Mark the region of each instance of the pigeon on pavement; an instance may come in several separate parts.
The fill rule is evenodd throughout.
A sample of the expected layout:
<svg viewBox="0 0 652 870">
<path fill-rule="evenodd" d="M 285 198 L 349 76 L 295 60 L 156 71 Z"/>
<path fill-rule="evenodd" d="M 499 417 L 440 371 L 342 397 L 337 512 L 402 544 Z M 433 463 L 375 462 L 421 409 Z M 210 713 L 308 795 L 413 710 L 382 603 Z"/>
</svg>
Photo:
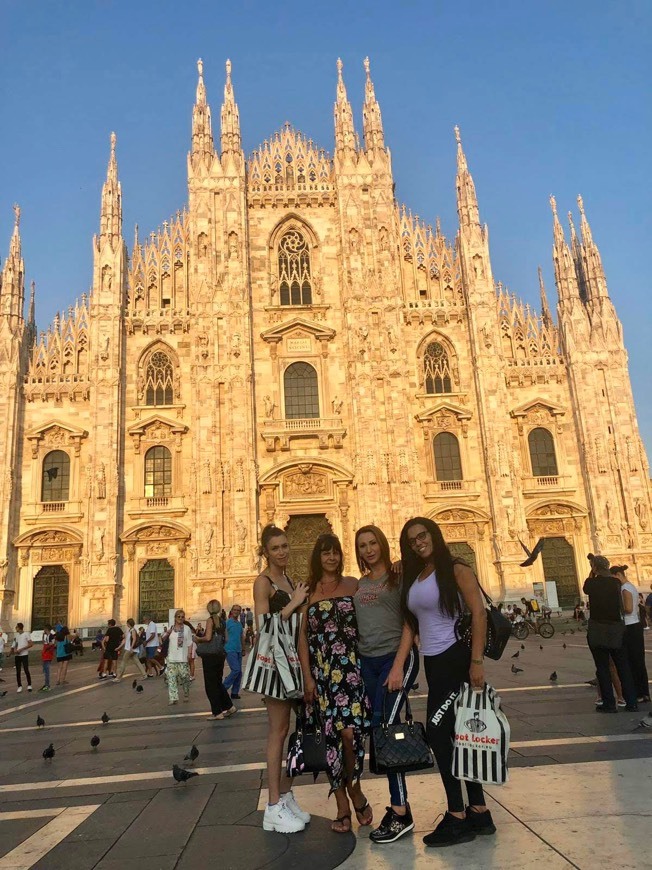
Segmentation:
<svg viewBox="0 0 652 870">
<path fill-rule="evenodd" d="M 520 650 L 525 650 L 525 645 L 523 644 L 521 644 L 520 648 L 522 649 Z"/>
<path fill-rule="evenodd" d="M 182 768 L 175 764 L 172 769 L 172 773 L 175 781 L 180 782 L 186 782 L 191 778 L 200 775 L 196 772 L 186 770 Z"/>
<path fill-rule="evenodd" d="M 136 693 L 141 693 L 145 690 L 144 689 L 142 685 L 138 685 L 136 688 Z"/>
<path fill-rule="evenodd" d="M 544 537 L 539 539 L 532 550 L 530 551 L 523 542 L 519 538 L 519 542 L 527 556 L 527 559 L 522 563 L 520 563 L 520 567 L 529 567 L 536 561 L 543 548 L 545 541 Z"/>
<path fill-rule="evenodd" d="M 567 647 L 566 643 L 563 643 L 563 649 L 566 649 Z"/>
<path fill-rule="evenodd" d="M 37 727 L 41 728 L 45 726 L 45 720 L 39 715 L 37 715 L 37 718 L 36 723 Z"/>
<path fill-rule="evenodd" d="M 540 645 L 540 650 L 543 650 L 543 645 Z"/>
<path fill-rule="evenodd" d="M 520 651 L 518 650 L 510 657 L 513 659 L 518 658 L 520 654 Z"/>
<path fill-rule="evenodd" d="M 106 712 L 104 712 L 101 717 L 101 722 L 102 720 L 103 725 L 107 725 L 109 723 L 110 719 L 110 718 Z"/>
<path fill-rule="evenodd" d="M 558 678 L 557 672 L 555 671 L 553 671 L 550 675 L 549 680 L 553 682 L 556 682 Z"/>
<path fill-rule="evenodd" d="M 42 755 L 45 760 L 52 760 L 55 754 L 55 750 L 53 745 L 51 742 L 48 747 L 43 751 Z"/>
<path fill-rule="evenodd" d="M 197 747 L 193 744 L 188 754 L 184 757 L 184 761 L 189 761 L 194 762 L 199 755 L 199 751 Z"/>
<path fill-rule="evenodd" d="M 516 666 L 512 664 L 511 668 L 511 672 L 514 674 L 517 674 L 523 672 L 523 669 L 522 669 L 515 667 Z"/>
<path fill-rule="evenodd" d="M 5 690 L 0 693 L 0 697 L 4 697 L 7 693 L 7 690 Z"/>
<path fill-rule="evenodd" d="M 132 683 L 132 689 L 136 689 L 137 683 L 137 679 L 134 679 Z"/>
<path fill-rule="evenodd" d="M 97 749 L 98 745 L 100 744 L 100 740 L 99 736 L 95 735 L 90 739 L 90 744 L 93 749 Z"/>
</svg>

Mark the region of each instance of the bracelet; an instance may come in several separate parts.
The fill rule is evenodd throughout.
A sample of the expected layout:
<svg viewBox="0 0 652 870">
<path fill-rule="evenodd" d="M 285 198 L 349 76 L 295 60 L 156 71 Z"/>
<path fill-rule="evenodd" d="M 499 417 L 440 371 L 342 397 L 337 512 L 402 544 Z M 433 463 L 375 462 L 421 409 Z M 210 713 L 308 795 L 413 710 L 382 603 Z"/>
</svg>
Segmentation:
<svg viewBox="0 0 652 870">
<path fill-rule="evenodd" d="M 479 665 L 482 665 L 483 663 L 483 659 L 471 659 L 471 663 Z"/>
</svg>

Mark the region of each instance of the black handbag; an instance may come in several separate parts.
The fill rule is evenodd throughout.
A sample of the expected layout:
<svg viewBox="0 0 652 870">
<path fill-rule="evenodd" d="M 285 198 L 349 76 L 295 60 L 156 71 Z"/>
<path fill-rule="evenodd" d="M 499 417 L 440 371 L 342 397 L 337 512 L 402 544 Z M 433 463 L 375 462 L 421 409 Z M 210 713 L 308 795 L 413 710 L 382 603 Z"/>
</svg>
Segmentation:
<svg viewBox="0 0 652 870">
<path fill-rule="evenodd" d="M 496 608 L 491 599 L 480 585 L 479 587 L 487 604 L 487 633 L 484 654 L 487 658 L 497 660 L 501 658 L 511 634 L 512 627 L 510 621 Z M 457 619 L 455 625 L 455 632 L 457 639 L 471 649 L 472 645 L 472 614 L 465 610 Z"/>
<path fill-rule="evenodd" d="M 315 780 L 320 772 L 328 772 L 326 740 L 321 716 L 316 703 L 312 708 L 311 718 L 306 716 L 306 708 L 302 705 L 296 719 L 296 731 L 289 737 L 287 760 L 287 773 L 290 777 L 306 773 L 314 773 Z"/>
<path fill-rule="evenodd" d="M 202 643 L 197 643 L 197 655 L 201 658 L 207 656 L 224 654 L 224 628 L 220 621 L 220 627 L 216 626 L 214 618 L 211 616 L 213 627 L 211 638 L 209 641 Z"/>
<path fill-rule="evenodd" d="M 597 622 L 589 618 L 587 633 L 587 641 L 590 648 L 600 648 L 612 650 L 620 649 L 622 647 L 625 633 L 625 625 L 623 621 L 609 623 Z"/>
<path fill-rule="evenodd" d="M 407 694 L 402 690 L 405 700 L 405 722 L 387 723 L 386 708 L 387 691 L 384 696 L 381 723 L 373 728 L 371 734 L 370 759 L 370 770 L 375 774 L 403 773 L 435 767 L 433 754 L 427 742 L 425 729 L 422 723 L 414 721 Z"/>
</svg>

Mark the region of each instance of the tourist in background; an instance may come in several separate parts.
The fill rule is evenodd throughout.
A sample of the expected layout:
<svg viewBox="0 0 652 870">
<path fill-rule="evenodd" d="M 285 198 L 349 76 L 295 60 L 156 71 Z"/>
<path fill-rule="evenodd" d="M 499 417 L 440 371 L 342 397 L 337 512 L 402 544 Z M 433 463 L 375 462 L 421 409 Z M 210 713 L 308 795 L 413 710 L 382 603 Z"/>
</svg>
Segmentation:
<svg viewBox="0 0 652 870">
<path fill-rule="evenodd" d="M 304 680 L 304 700 L 307 705 L 317 704 L 324 726 L 329 781 L 337 803 L 337 816 L 330 826 L 334 832 L 344 834 L 351 831 L 351 812 L 349 797 L 358 813 L 360 824 L 369 825 L 373 819 L 373 814 L 360 785 L 365 753 L 365 737 L 371 725 L 371 709 L 362 680 L 358 652 L 358 630 L 353 600 L 358 584 L 357 578 L 343 575 L 343 552 L 338 537 L 329 533 L 319 536 L 311 554 L 308 585 L 309 592 L 301 628 L 299 650 Z"/>
<path fill-rule="evenodd" d="M 2 631 L 0 629 L 0 672 L 2 671 L 4 663 L 5 639 Z"/>
<path fill-rule="evenodd" d="M 423 838 L 426 846 L 441 847 L 470 841 L 478 834 L 494 834 L 495 827 L 480 783 L 465 782 L 469 804 L 465 806 L 462 782 L 452 775 L 454 727 L 455 723 L 454 702 L 463 683 L 470 683 L 474 689 L 483 690 L 485 682 L 484 656 L 487 628 L 486 609 L 477 578 L 470 567 L 461 561 L 454 559 L 445 542 L 439 526 L 430 519 L 417 517 L 408 521 L 401 532 L 400 543 L 403 572 L 402 603 L 404 616 L 414 633 L 419 635 L 428 687 L 427 716 L 427 735 L 435 756 L 447 798 L 447 811 L 433 832 Z M 455 624 L 464 604 L 472 615 L 472 645 L 471 650 L 456 637 Z"/>
<path fill-rule="evenodd" d="M 203 637 L 199 637 L 189 622 L 188 624 L 193 632 L 198 651 L 206 644 L 209 651 L 201 653 L 205 691 L 211 707 L 211 713 L 210 720 L 222 720 L 237 712 L 228 693 L 223 684 L 223 673 L 226 656 L 224 650 L 224 643 L 225 627 L 221 620 L 221 603 L 217 600 L 213 599 L 206 604 L 209 615 Z"/>
<path fill-rule="evenodd" d="M 650 702 L 648 674 L 645 661 L 645 645 L 643 627 L 640 620 L 638 604 L 638 592 L 631 582 L 626 578 L 627 564 L 618 566 L 611 566 L 610 571 L 621 583 L 621 590 L 625 628 L 624 641 L 623 645 L 627 655 L 637 697 L 639 703 Z"/>
<path fill-rule="evenodd" d="M 191 627 L 185 623 L 185 611 L 177 610 L 174 616 L 174 624 L 163 636 L 163 642 L 168 641 L 167 658 L 167 682 L 169 701 L 169 705 L 177 705 L 179 698 L 179 686 L 183 689 L 183 702 L 189 702 L 190 682 L 190 675 L 189 658 L 193 641 Z"/>
<path fill-rule="evenodd" d="M 225 653 L 230 672 L 224 682 L 224 686 L 227 691 L 231 691 L 231 700 L 240 700 L 239 695 L 242 677 L 242 662 L 245 651 L 243 626 L 240 620 L 243 608 L 239 605 L 233 605 L 226 626 Z"/>
<path fill-rule="evenodd" d="M 63 685 L 67 682 L 66 678 L 67 676 L 68 664 L 72 658 L 72 652 L 69 640 L 69 630 L 67 626 L 63 625 L 56 632 L 56 659 L 58 664 L 56 685 Z"/>
<path fill-rule="evenodd" d="M 146 672 L 144 667 L 139 660 L 139 651 L 140 641 L 139 634 L 135 627 L 135 622 L 133 618 L 129 618 L 126 623 L 127 627 L 122 640 L 117 649 L 120 654 L 116 682 L 120 681 L 124 675 L 127 665 L 132 662 L 142 677 L 146 677 Z"/>
<path fill-rule="evenodd" d="M 17 693 L 22 693 L 22 681 L 21 672 L 24 673 L 27 683 L 28 692 L 32 692 L 32 685 L 31 676 L 29 668 L 29 650 L 33 645 L 30 634 L 24 631 L 24 627 L 22 623 L 17 623 L 14 637 L 11 648 L 11 653 L 14 657 L 15 663 L 17 687 Z"/>
<path fill-rule="evenodd" d="M 41 650 L 41 658 L 44 680 L 44 684 L 39 691 L 48 693 L 51 689 L 50 680 L 50 673 L 51 663 L 54 659 L 56 648 L 56 644 L 53 636 L 51 632 L 51 626 L 46 626 L 43 635 Z"/>
<path fill-rule="evenodd" d="M 264 830 L 285 833 L 293 833 L 303 830 L 310 821 L 310 815 L 299 808 L 292 789 L 292 784 L 286 775 L 284 762 L 284 748 L 289 728 L 290 716 L 294 703 L 285 696 L 279 682 L 276 696 L 267 693 L 265 699 L 268 720 L 266 753 L 267 759 L 268 801 L 265 808 L 263 823 Z M 255 613 L 258 627 L 262 629 L 266 619 L 277 614 L 286 621 L 304 604 L 308 590 L 306 585 L 300 582 L 294 585 L 286 573 L 289 554 L 289 545 L 284 530 L 268 524 L 262 531 L 259 555 L 267 561 L 266 569 L 257 576 L 253 586 Z"/>
<path fill-rule="evenodd" d="M 385 707 L 389 724 L 400 721 L 400 713 L 406 693 L 410 691 L 419 671 L 419 655 L 414 643 L 414 631 L 404 618 L 401 607 L 402 576 L 392 572 L 389 544 L 382 530 L 372 524 L 357 530 L 355 537 L 356 558 L 362 575 L 353 599 L 357 618 L 360 667 L 367 696 L 373 712 L 372 727 L 379 724 Z M 414 823 L 407 797 L 406 777 L 402 774 L 390 774 L 388 777 L 390 804 L 379 827 L 370 833 L 370 839 L 376 843 L 391 843 L 413 829 Z M 353 806 L 360 825 L 371 824 L 371 808 Z"/>
<path fill-rule="evenodd" d="M 160 645 L 160 638 L 157 625 L 152 614 L 150 614 L 148 620 L 146 628 L 145 650 L 146 654 L 146 671 L 148 677 L 158 676 L 160 672 L 159 666 L 153 660 L 157 654 L 157 651 Z"/>
<path fill-rule="evenodd" d="M 109 678 L 116 678 L 116 671 L 117 663 L 120 653 L 119 651 L 122 647 L 124 636 L 123 630 L 116 624 L 116 619 L 109 619 L 106 633 L 103 640 L 104 658 L 107 664 L 106 675 Z"/>
</svg>

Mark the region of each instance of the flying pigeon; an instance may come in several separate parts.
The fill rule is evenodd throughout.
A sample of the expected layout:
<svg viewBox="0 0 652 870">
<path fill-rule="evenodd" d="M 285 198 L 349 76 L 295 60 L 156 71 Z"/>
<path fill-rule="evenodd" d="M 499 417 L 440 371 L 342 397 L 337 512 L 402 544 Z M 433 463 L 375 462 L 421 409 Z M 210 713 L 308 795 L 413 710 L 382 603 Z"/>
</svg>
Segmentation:
<svg viewBox="0 0 652 870">
<path fill-rule="evenodd" d="M 553 682 L 556 682 L 558 678 L 557 672 L 555 671 L 553 671 L 550 675 L 549 680 Z"/>
<path fill-rule="evenodd" d="M 55 750 L 53 745 L 51 742 L 48 747 L 43 751 L 42 755 L 45 760 L 52 760 L 55 754 Z"/>
<path fill-rule="evenodd" d="M 522 669 L 515 667 L 516 666 L 512 664 L 511 668 L 511 672 L 514 674 L 517 674 L 523 672 L 523 669 Z"/>
<path fill-rule="evenodd" d="M 138 685 L 136 688 L 136 692 L 138 693 L 142 693 L 144 690 L 143 686 L 142 685 Z"/>
<path fill-rule="evenodd" d="M 100 740 L 99 736 L 95 735 L 90 739 L 90 744 L 93 749 L 97 749 L 98 745 L 100 744 Z"/>
<path fill-rule="evenodd" d="M 45 726 L 45 720 L 39 715 L 37 715 L 37 718 L 36 723 L 37 727 L 41 728 Z"/>
<path fill-rule="evenodd" d="M 191 778 L 200 775 L 196 772 L 186 770 L 182 768 L 175 764 L 172 769 L 172 773 L 175 781 L 180 782 L 186 782 Z"/>
<path fill-rule="evenodd" d="M 519 542 L 527 556 L 527 559 L 522 563 L 520 563 L 520 567 L 529 567 L 536 561 L 543 547 L 545 540 L 544 538 L 540 538 L 532 550 L 530 551 L 523 542 L 519 538 Z"/>
<path fill-rule="evenodd" d="M 510 657 L 513 659 L 518 658 L 520 654 L 520 650 L 518 650 Z"/>
<path fill-rule="evenodd" d="M 106 712 L 104 712 L 101 717 L 101 722 L 102 720 L 103 725 L 107 725 L 109 723 L 110 719 L 110 718 Z"/>
<path fill-rule="evenodd" d="M 184 758 L 185 761 L 189 761 L 194 762 L 199 755 L 199 751 L 196 746 L 193 744 L 190 751 Z"/>
</svg>

